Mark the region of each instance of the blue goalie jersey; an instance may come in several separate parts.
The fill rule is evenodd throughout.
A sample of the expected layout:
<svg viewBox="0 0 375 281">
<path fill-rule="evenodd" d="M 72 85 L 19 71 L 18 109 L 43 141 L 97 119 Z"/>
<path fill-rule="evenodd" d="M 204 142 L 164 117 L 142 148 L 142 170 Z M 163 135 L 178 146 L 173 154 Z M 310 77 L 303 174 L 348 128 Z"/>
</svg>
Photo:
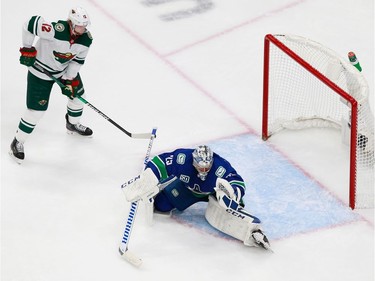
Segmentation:
<svg viewBox="0 0 375 281">
<path fill-rule="evenodd" d="M 245 193 L 245 185 L 242 178 L 231 165 L 229 162 L 217 154 L 213 152 L 213 164 L 204 181 L 198 177 L 198 173 L 193 164 L 193 158 L 192 154 L 195 149 L 185 149 L 181 148 L 171 152 L 167 152 L 156 156 L 147 164 L 146 168 L 150 168 L 159 180 L 161 182 L 174 176 L 178 178 L 184 185 L 188 189 L 197 197 L 207 197 L 215 192 L 214 188 L 216 185 L 216 181 L 218 177 L 225 179 L 236 189 L 241 192 L 241 199 Z"/>
</svg>

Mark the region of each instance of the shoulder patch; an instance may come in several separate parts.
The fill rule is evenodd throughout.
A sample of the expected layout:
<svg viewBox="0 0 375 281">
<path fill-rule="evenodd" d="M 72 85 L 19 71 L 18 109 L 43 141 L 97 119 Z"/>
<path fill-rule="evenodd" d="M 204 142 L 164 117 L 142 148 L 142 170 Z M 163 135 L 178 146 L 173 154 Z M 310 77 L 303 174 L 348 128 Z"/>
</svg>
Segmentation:
<svg viewBox="0 0 375 281">
<path fill-rule="evenodd" d="M 226 172 L 226 169 L 224 167 L 220 166 L 219 166 L 216 171 L 215 174 L 216 176 L 222 178 Z"/>
<path fill-rule="evenodd" d="M 190 179 L 190 177 L 186 175 L 181 174 L 179 179 L 183 182 L 188 183 L 189 183 Z"/>
<path fill-rule="evenodd" d="M 183 153 L 179 153 L 176 158 L 176 162 L 181 165 L 183 165 L 185 163 L 186 155 Z"/>
<path fill-rule="evenodd" d="M 67 22 L 68 21 L 64 21 L 60 20 L 57 22 L 52 22 L 53 27 L 56 32 L 55 33 L 55 38 L 59 40 L 65 41 L 69 41 L 70 39 L 70 35 L 69 26 Z"/>
<path fill-rule="evenodd" d="M 90 32 L 88 31 L 86 32 L 88 37 L 89 37 L 89 39 L 93 40 L 93 38 Z"/>
<path fill-rule="evenodd" d="M 61 23 L 57 23 L 55 26 L 55 30 L 58 32 L 63 32 L 65 30 L 65 26 Z"/>
</svg>

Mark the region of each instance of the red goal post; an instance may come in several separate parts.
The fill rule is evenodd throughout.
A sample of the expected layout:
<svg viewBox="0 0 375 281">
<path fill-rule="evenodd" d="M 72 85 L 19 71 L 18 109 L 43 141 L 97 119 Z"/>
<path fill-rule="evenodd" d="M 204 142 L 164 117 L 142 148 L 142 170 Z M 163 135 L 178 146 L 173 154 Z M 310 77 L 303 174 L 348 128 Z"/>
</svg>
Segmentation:
<svg viewBox="0 0 375 281">
<path fill-rule="evenodd" d="M 374 120 L 368 101 L 369 88 L 366 80 L 363 76 L 349 61 L 342 58 L 336 53 L 328 48 L 312 40 L 294 35 L 273 35 L 269 34 L 265 36 L 264 47 L 263 111 L 262 122 L 262 137 L 265 141 L 272 135 L 283 129 L 299 129 L 313 127 L 331 127 L 341 130 L 342 140 L 349 148 L 349 204 L 351 208 L 374 208 Z"/>
</svg>

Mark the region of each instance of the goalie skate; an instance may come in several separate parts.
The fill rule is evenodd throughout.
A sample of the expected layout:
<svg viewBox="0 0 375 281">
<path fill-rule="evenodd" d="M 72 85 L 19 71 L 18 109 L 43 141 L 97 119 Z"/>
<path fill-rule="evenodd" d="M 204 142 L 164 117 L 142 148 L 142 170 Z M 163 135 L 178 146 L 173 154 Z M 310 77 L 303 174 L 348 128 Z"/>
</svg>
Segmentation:
<svg viewBox="0 0 375 281">
<path fill-rule="evenodd" d="M 270 247 L 270 244 L 268 239 L 260 229 L 257 229 L 252 232 L 251 236 L 253 239 L 256 246 L 260 247 L 266 250 L 272 251 Z"/>
</svg>

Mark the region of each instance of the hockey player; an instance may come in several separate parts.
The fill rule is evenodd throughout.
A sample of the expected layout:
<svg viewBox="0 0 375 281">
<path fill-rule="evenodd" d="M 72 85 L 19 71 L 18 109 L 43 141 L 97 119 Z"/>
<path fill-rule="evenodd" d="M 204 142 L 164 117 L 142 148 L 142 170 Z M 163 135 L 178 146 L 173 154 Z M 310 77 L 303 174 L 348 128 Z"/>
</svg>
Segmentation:
<svg viewBox="0 0 375 281">
<path fill-rule="evenodd" d="M 242 178 L 231 165 L 228 161 L 212 151 L 207 145 L 201 145 L 194 149 L 180 149 L 158 155 L 148 162 L 143 172 L 136 178 L 123 185 L 123 190 L 128 201 L 132 202 L 142 200 L 146 203 L 154 201 L 154 209 L 158 212 L 169 212 L 174 209 L 181 211 L 198 202 L 208 202 L 205 217 L 212 226 L 225 233 L 242 241 L 248 246 L 259 246 L 270 250 L 269 241 L 262 231 L 260 220 L 244 210 L 244 204 L 242 199 L 245 193 L 245 184 Z"/>
<path fill-rule="evenodd" d="M 19 164 L 25 159 L 24 147 L 23 144 L 31 133 L 48 108 L 50 95 L 54 81 L 42 72 L 38 67 L 44 68 L 54 76 L 59 79 L 65 87 L 61 88 L 62 94 L 68 96 L 67 111 L 65 116 L 67 132 L 71 134 L 76 134 L 84 136 L 91 136 L 94 132 L 89 128 L 84 126 L 79 123 L 83 110 L 83 104 L 75 97 L 84 95 L 84 89 L 79 72 L 80 68 L 84 63 L 91 44 L 93 39 L 90 33 L 87 29 L 90 24 L 90 20 L 86 10 L 80 7 L 76 7 L 69 10 L 68 19 L 55 22 L 47 22 L 40 16 L 33 16 L 23 25 L 22 39 L 23 47 L 20 48 L 20 63 L 28 67 L 26 104 L 27 108 L 20 120 L 15 136 L 11 144 L 11 148 L 10 153 Z M 33 45 L 36 38 L 37 40 L 35 46 Z"/>
</svg>

